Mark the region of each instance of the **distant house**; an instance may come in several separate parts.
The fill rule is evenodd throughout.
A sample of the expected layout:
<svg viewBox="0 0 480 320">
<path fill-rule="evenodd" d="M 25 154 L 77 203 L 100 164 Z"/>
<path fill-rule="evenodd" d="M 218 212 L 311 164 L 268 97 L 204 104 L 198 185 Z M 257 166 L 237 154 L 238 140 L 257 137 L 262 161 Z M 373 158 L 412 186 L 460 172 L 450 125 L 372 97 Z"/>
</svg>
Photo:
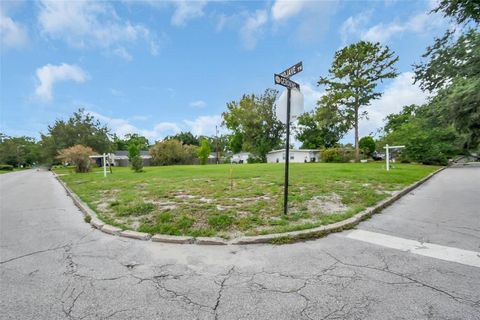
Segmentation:
<svg viewBox="0 0 480 320">
<path fill-rule="evenodd" d="M 128 158 L 128 151 L 119 150 L 112 153 L 107 154 L 107 165 L 109 160 L 112 166 L 125 167 L 130 165 Z M 144 166 L 151 166 L 151 156 L 148 151 L 140 151 L 140 157 L 142 158 Z M 99 166 L 103 166 L 103 155 L 94 155 L 89 157 Z"/>
<path fill-rule="evenodd" d="M 289 162 L 293 163 L 320 162 L 320 151 L 316 149 L 289 149 L 289 155 L 290 159 Z M 281 149 L 277 150 L 270 151 L 267 155 L 267 163 L 285 163 L 285 149 Z"/>
<path fill-rule="evenodd" d="M 241 152 L 239 153 L 233 154 L 231 157 L 231 163 L 241 164 L 246 163 L 248 163 L 248 158 L 251 158 L 255 156 L 251 153 L 247 152 Z"/>
</svg>

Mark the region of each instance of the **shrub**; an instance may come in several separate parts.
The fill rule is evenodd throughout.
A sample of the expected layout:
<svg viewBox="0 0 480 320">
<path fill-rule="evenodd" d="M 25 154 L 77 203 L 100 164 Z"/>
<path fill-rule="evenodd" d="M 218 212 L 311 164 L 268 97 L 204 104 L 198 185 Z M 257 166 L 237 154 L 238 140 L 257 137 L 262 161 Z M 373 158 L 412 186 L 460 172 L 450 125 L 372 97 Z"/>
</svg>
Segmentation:
<svg viewBox="0 0 480 320">
<path fill-rule="evenodd" d="M 75 165 L 75 171 L 82 173 L 90 171 L 91 160 L 88 156 L 95 154 L 92 148 L 81 145 L 74 145 L 74 146 L 60 150 L 57 158 L 64 162 L 71 163 Z"/>
<path fill-rule="evenodd" d="M 128 152 L 128 156 L 130 163 L 132 171 L 133 170 L 136 172 L 141 172 L 143 168 L 143 161 L 140 155 L 140 149 L 138 145 L 134 143 L 129 144 Z"/>
<path fill-rule="evenodd" d="M 12 165 L 4 164 L 0 164 L 0 170 L 3 171 L 13 171 L 13 169 L 14 169 Z"/>
<path fill-rule="evenodd" d="M 211 151 L 211 147 L 207 139 L 202 139 L 200 143 L 200 145 L 197 149 L 196 153 L 200 160 L 201 165 L 205 165 L 209 156 Z"/>
<path fill-rule="evenodd" d="M 370 156 L 375 151 L 376 147 L 376 145 L 374 139 L 370 136 L 364 136 L 366 137 L 362 137 L 359 141 L 359 146 L 361 150 L 365 155 Z"/>
<path fill-rule="evenodd" d="M 87 215 L 84 216 L 84 220 L 86 223 L 90 223 L 91 221 L 91 216 L 87 214 Z"/>
<path fill-rule="evenodd" d="M 333 162 L 339 163 L 343 162 L 347 162 L 353 159 L 354 159 L 354 150 L 349 148 L 346 148 L 334 147 L 332 148 L 325 148 L 321 149 L 320 156 L 322 162 L 332 163 Z"/>
<path fill-rule="evenodd" d="M 185 164 L 192 164 L 196 156 L 196 149 L 197 147 L 189 145 L 183 145 L 180 141 L 174 140 L 168 140 L 166 141 L 158 142 L 150 148 L 150 153 L 152 157 L 152 165 L 162 165 Z"/>
</svg>

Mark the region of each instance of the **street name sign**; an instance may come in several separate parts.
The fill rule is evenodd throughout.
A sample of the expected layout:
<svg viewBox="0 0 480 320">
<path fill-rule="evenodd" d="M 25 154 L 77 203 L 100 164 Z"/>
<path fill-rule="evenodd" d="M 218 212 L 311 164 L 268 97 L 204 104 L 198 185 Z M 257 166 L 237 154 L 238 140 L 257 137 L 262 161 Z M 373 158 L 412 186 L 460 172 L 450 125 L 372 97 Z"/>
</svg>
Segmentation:
<svg viewBox="0 0 480 320">
<path fill-rule="evenodd" d="M 279 74 L 275 74 L 274 76 L 275 84 L 279 84 L 283 86 L 292 89 L 290 88 L 295 88 L 299 89 L 300 87 L 301 86 L 297 83 L 291 80 L 290 79 Z"/>
<path fill-rule="evenodd" d="M 300 113 L 300 109 L 303 110 L 303 95 L 300 91 L 300 85 L 289 78 L 303 70 L 303 66 L 302 61 L 288 68 L 279 74 L 274 74 L 274 82 L 287 88 L 286 93 L 283 93 L 277 106 L 277 117 L 286 125 L 285 158 L 285 172 L 284 195 L 284 214 L 286 215 L 288 211 L 288 190 L 289 172 L 290 128 L 290 123 L 292 116 L 291 104 L 292 100 L 292 92 L 293 94 L 294 106 L 293 115 L 295 116 Z M 286 99 L 286 103 L 282 102 Z"/>
<path fill-rule="evenodd" d="M 296 64 L 280 73 L 280 75 L 284 77 L 289 78 L 294 75 L 302 71 L 303 69 L 303 64 L 304 63 L 300 62 Z"/>
</svg>

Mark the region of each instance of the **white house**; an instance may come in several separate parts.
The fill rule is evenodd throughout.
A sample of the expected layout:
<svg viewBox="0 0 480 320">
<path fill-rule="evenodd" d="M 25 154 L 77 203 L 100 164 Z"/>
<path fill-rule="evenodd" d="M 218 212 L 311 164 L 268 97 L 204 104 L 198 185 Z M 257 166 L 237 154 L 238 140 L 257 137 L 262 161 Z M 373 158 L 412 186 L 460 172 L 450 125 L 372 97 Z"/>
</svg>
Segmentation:
<svg viewBox="0 0 480 320">
<path fill-rule="evenodd" d="M 290 149 L 289 152 L 290 162 L 293 163 L 320 162 L 320 151 L 317 149 Z M 285 149 L 281 149 L 279 150 L 274 150 L 270 151 L 267 155 L 267 163 L 285 163 Z"/>
<path fill-rule="evenodd" d="M 239 164 L 244 163 L 248 163 L 248 159 L 249 157 L 253 157 L 253 154 L 248 152 L 241 152 L 239 153 L 233 154 L 231 158 L 231 163 L 235 163 Z"/>
</svg>

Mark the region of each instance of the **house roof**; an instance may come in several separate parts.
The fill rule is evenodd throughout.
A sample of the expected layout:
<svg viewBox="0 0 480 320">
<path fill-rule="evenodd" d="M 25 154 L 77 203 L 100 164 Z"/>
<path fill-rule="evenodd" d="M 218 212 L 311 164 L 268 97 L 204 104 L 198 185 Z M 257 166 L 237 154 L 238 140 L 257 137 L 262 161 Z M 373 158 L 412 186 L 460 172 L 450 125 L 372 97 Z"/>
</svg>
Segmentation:
<svg viewBox="0 0 480 320">
<path fill-rule="evenodd" d="M 316 149 L 290 149 L 289 152 L 320 152 L 320 150 Z M 267 153 L 270 154 L 281 152 L 285 152 L 285 149 L 279 149 L 277 150 L 273 150 Z"/>
</svg>

